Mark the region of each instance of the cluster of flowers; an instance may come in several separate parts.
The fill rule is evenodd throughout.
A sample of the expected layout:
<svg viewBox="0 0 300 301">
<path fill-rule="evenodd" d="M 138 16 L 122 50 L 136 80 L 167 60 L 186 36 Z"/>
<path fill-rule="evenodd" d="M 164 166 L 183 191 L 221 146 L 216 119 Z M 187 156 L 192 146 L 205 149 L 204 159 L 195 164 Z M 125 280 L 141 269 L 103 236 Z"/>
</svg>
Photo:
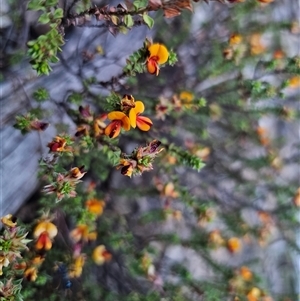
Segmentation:
<svg viewBox="0 0 300 301">
<path fill-rule="evenodd" d="M 105 205 L 104 201 L 96 199 L 88 199 L 85 204 L 85 211 L 84 211 L 86 223 L 80 222 L 70 233 L 70 237 L 73 243 L 72 248 L 73 250 L 72 259 L 67 268 L 67 277 L 71 279 L 80 277 L 87 257 L 82 251 L 84 244 L 91 241 L 95 241 L 97 237 L 97 233 L 95 230 L 95 223 L 97 218 L 102 215 Z M 26 262 L 24 261 L 14 267 L 18 270 L 23 270 L 24 277 L 29 281 L 35 281 L 37 278 L 39 270 L 46 257 L 46 253 L 52 248 L 54 238 L 57 236 L 58 232 L 57 226 L 52 222 L 55 216 L 50 216 L 49 212 L 43 215 L 38 221 L 33 231 L 34 245 L 35 252 L 32 252 L 34 255 L 32 259 Z M 110 260 L 112 256 L 110 252 L 107 251 L 105 245 L 97 245 L 92 252 L 92 259 L 98 266 Z"/>
<path fill-rule="evenodd" d="M 10 214 L 9 214 L 1 218 L 1 221 L 4 227 L 3 233 L 0 236 L 0 275 L 3 275 L 3 268 L 6 268 L 11 271 L 15 272 L 19 266 L 19 262 L 22 258 L 21 252 L 28 249 L 27 244 L 31 241 L 25 237 L 29 234 L 25 232 L 23 228 L 18 226 L 15 218 Z M 14 273 L 4 272 L 6 273 L 4 282 L 0 281 L 0 295 L 1 299 L 8 300 L 15 300 L 20 291 L 21 286 L 20 282 L 14 281 Z"/>
<path fill-rule="evenodd" d="M 170 98 L 163 97 L 163 96 L 159 98 L 159 102 L 156 106 L 155 108 L 156 112 L 156 116 L 158 119 L 165 120 L 166 116 L 173 112 L 183 112 L 184 109 L 192 110 L 196 111 L 201 105 L 202 104 L 195 104 L 195 95 L 192 93 L 188 91 L 182 91 L 179 95 L 175 94 Z M 204 107 L 205 103 L 203 103 Z"/>
<path fill-rule="evenodd" d="M 83 261 L 76 258 L 85 258 L 85 255 L 81 253 L 83 248 L 85 244 L 92 241 L 96 241 L 97 237 L 96 226 L 96 222 L 97 218 L 101 216 L 103 212 L 105 205 L 105 201 L 94 198 L 89 199 L 85 202 L 86 212 L 82 212 L 82 216 L 80 219 L 80 223 L 70 232 L 70 236 L 74 244 L 73 248 L 75 261 L 73 263 L 70 268 L 70 277 L 79 277 L 81 274 L 83 265 L 81 265 L 78 263 Z M 97 265 L 101 265 L 106 262 L 112 258 L 112 254 L 108 251 L 104 245 L 99 245 L 94 248 L 92 255 L 92 259 Z"/>
<path fill-rule="evenodd" d="M 241 266 L 240 268 L 235 271 L 235 274 L 233 278 L 229 281 L 230 291 L 234 294 L 239 294 L 246 295 L 247 300 L 250 301 L 273 301 L 273 299 L 262 290 L 255 286 L 253 282 L 254 278 L 253 273 L 247 266 Z M 242 300 L 239 297 L 235 296 L 234 301 L 238 301 Z"/>
<path fill-rule="evenodd" d="M 75 135 L 76 137 L 85 136 L 90 136 L 95 138 L 99 138 L 100 136 L 105 135 L 111 138 L 116 138 L 120 134 L 122 127 L 125 131 L 129 131 L 131 127 L 134 128 L 138 127 L 141 131 L 149 131 L 153 123 L 150 118 L 140 115 L 145 111 L 145 107 L 142 101 L 136 101 L 132 95 L 124 95 L 119 104 L 118 105 L 119 109 L 111 112 L 107 114 L 103 114 L 99 116 L 94 116 L 90 110 L 89 106 L 84 107 L 80 106 L 79 109 L 80 116 L 82 123 L 78 127 Z M 63 147 L 66 145 L 64 140 L 62 140 L 59 146 Z M 105 123 L 106 118 L 111 121 L 107 126 Z M 64 151 L 64 149 L 60 148 L 56 151 Z"/>
</svg>

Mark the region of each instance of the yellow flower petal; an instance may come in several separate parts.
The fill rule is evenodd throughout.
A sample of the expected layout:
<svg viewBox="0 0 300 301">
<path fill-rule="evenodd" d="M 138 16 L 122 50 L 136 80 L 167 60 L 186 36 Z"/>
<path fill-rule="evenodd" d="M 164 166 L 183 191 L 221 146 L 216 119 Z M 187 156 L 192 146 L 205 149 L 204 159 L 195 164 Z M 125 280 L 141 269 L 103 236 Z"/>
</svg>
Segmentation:
<svg viewBox="0 0 300 301">
<path fill-rule="evenodd" d="M 5 225 L 9 227 L 14 227 L 18 224 L 15 222 L 15 218 L 10 214 L 7 215 L 1 218 L 1 222 Z"/>
<path fill-rule="evenodd" d="M 153 57 L 157 57 L 156 61 L 160 64 L 163 64 L 167 62 L 169 55 L 169 53 L 167 49 L 164 45 L 156 43 L 157 44 L 152 44 L 148 49 L 150 53 L 150 58 Z"/>
<path fill-rule="evenodd" d="M 31 268 L 27 268 L 24 273 L 24 277 L 29 281 L 35 282 L 34 281 L 36 280 L 37 276 L 37 269 L 34 267 L 29 267 Z"/>
<path fill-rule="evenodd" d="M 142 101 L 136 101 L 135 103 L 135 107 L 134 109 L 137 114 L 143 113 L 145 109 L 144 105 Z"/>
<path fill-rule="evenodd" d="M 136 128 L 136 121 L 137 115 L 135 110 L 134 108 L 129 111 L 129 115 L 130 123 L 133 128 Z"/>
<path fill-rule="evenodd" d="M 122 112 L 118 111 L 114 111 L 112 112 L 111 112 L 107 115 L 108 119 L 113 120 L 121 120 L 125 117 L 123 116 L 128 117 Z"/>
<path fill-rule="evenodd" d="M 50 222 L 44 221 L 45 222 L 41 222 L 35 227 L 34 232 L 33 234 L 35 238 L 39 237 L 41 233 L 46 232 L 51 239 L 55 237 L 56 236 L 58 232 L 57 228 L 54 224 Z"/>
<path fill-rule="evenodd" d="M 180 100 L 190 103 L 194 98 L 194 95 L 190 92 L 186 91 L 182 91 L 179 96 Z"/>
<path fill-rule="evenodd" d="M 229 43 L 231 45 L 235 45 L 240 44 L 242 40 L 242 36 L 238 34 L 233 34 L 230 36 Z"/>
</svg>

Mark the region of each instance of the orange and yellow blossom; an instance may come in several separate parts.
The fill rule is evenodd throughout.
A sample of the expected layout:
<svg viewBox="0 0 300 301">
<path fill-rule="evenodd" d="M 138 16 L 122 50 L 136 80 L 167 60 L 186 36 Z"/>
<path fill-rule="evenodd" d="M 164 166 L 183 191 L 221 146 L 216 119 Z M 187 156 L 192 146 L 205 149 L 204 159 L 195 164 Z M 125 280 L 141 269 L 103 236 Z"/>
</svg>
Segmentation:
<svg viewBox="0 0 300 301">
<path fill-rule="evenodd" d="M 137 161 L 130 159 L 121 158 L 120 161 L 119 166 L 118 164 L 117 169 L 121 168 L 121 174 L 124 175 L 131 177 L 134 170 L 137 166 Z"/>
<path fill-rule="evenodd" d="M 8 227 L 11 228 L 15 227 L 17 225 L 16 220 L 16 218 L 11 215 L 13 214 L 9 214 L 1 218 L 1 222 Z"/>
<path fill-rule="evenodd" d="M 264 53 L 266 51 L 266 47 L 262 44 L 261 39 L 261 34 L 259 33 L 255 33 L 250 36 L 250 50 L 252 55 L 258 55 Z"/>
<path fill-rule="evenodd" d="M 247 300 L 250 301 L 259 301 L 262 294 L 261 295 L 261 290 L 259 288 L 255 287 L 253 287 L 249 292 L 247 295 Z"/>
<path fill-rule="evenodd" d="M 229 43 L 231 46 L 240 44 L 242 41 L 242 36 L 239 34 L 233 34 L 230 36 Z"/>
<path fill-rule="evenodd" d="M 300 87 L 300 76 L 298 75 L 291 77 L 288 81 L 288 87 L 293 88 L 295 89 Z"/>
<path fill-rule="evenodd" d="M 102 215 L 103 211 L 104 206 L 105 208 L 105 203 L 104 201 L 100 201 L 96 199 L 89 199 L 91 200 L 87 200 L 85 204 L 87 209 L 89 212 L 94 214 L 98 216 Z"/>
<path fill-rule="evenodd" d="M 82 240 L 88 241 L 88 235 L 89 231 L 88 226 L 84 224 L 79 224 L 81 225 L 77 225 L 77 227 L 70 232 L 70 235 L 74 242 L 76 243 Z"/>
<path fill-rule="evenodd" d="M 7 256 L 0 255 L 0 277 L 3 273 L 2 268 L 5 267 L 7 267 L 10 263 L 9 258 L 8 260 Z"/>
<path fill-rule="evenodd" d="M 48 146 L 50 151 L 53 152 L 71 152 L 73 148 L 67 145 L 67 140 L 63 137 L 57 136 L 46 146 Z"/>
<path fill-rule="evenodd" d="M 109 136 L 111 138 L 116 138 L 120 133 L 122 127 L 125 131 L 131 130 L 130 129 L 130 121 L 128 117 L 125 113 L 118 111 L 115 111 L 111 112 L 107 115 L 108 119 L 112 120 L 112 121 L 105 129 L 105 135 Z"/>
<path fill-rule="evenodd" d="M 110 260 L 112 257 L 111 253 L 109 253 L 106 249 L 104 245 L 98 245 L 94 250 L 92 254 L 92 258 L 97 265 L 101 265 L 105 263 L 105 262 Z"/>
<path fill-rule="evenodd" d="M 155 43 L 156 44 L 152 44 L 148 47 L 149 55 L 147 59 L 147 69 L 150 74 L 154 74 L 158 75 L 160 70 L 159 65 L 163 64 L 167 62 L 169 56 L 169 52 L 165 46 L 161 44 Z"/>
<path fill-rule="evenodd" d="M 84 170 L 84 166 L 80 166 L 82 167 L 75 167 L 73 168 L 69 171 L 67 176 L 65 177 L 71 180 L 79 180 L 87 173 Z"/>
<path fill-rule="evenodd" d="M 241 243 L 240 239 L 236 237 L 234 237 L 230 238 L 227 242 L 227 246 L 228 250 L 232 253 L 236 253 L 240 251 L 242 246 Z"/>
<path fill-rule="evenodd" d="M 224 245 L 225 242 L 221 234 L 220 230 L 216 229 L 218 230 L 214 230 L 209 233 L 209 238 L 208 236 L 209 243 L 210 243 L 212 247 L 216 248 Z"/>
<path fill-rule="evenodd" d="M 239 271 L 239 273 L 245 281 L 249 281 L 252 280 L 253 276 L 253 275 L 250 269 L 246 266 L 242 266 Z"/>
<path fill-rule="evenodd" d="M 70 267 L 68 274 L 69 277 L 72 278 L 77 278 L 81 276 L 82 272 L 86 257 L 84 254 L 79 254 L 79 255 L 75 257 L 73 262 Z"/>
<path fill-rule="evenodd" d="M 170 198 L 174 198 L 174 199 L 179 197 L 179 192 L 175 190 L 175 186 L 174 186 L 173 182 L 168 182 L 165 186 L 162 193 L 164 194 L 162 195 Z"/>
<path fill-rule="evenodd" d="M 34 230 L 33 235 L 37 240 L 35 245 L 36 249 L 40 250 L 44 249 L 45 250 L 50 250 L 52 247 L 52 239 L 56 236 L 58 232 L 57 228 L 54 224 L 49 221 L 40 221 Z"/>
<path fill-rule="evenodd" d="M 145 108 L 143 102 L 141 101 L 136 101 L 135 103 L 135 107 L 131 109 L 130 109 L 129 113 L 130 125 L 134 128 L 136 128 L 136 125 L 140 130 L 145 131 L 149 131 L 153 123 L 152 122 L 148 117 L 143 116 L 139 115 L 144 112 Z"/>
<path fill-rule="evenodd" d="M 34 282 L 36 280 L 37 276 L 37 268 L 34 266 L 27 268 L 24 272 L 24 278 L 25 278 L 29 281 Z"/>
</svg>

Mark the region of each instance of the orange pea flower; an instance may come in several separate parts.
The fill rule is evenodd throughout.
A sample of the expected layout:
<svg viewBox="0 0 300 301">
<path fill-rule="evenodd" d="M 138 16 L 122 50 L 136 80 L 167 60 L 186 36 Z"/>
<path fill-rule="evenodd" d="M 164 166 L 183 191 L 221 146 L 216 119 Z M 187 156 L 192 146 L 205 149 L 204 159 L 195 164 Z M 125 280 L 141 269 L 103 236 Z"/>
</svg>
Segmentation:
<svg viewBox="0 0 300 301">
<path fill-rule="evenodd" d="M 57 136 L 46 146 L 48 146 L 51 152 L 64 152 L 64 151 L 68 152 L 72 151 L 72 149 L 71 147 L 67 145 L 67 140 L 63 137 Z"/>
<path fill-rule="evenodd" d="M 265 52 L 266 48 L 262 43 L 261 38 L 261 34 L 259 33 L 255 33 L 250 36 L 250 46 L 251 54 L 254 55 L 259 55 Z"/>
<path fill-rule="evenodd" d="M 136 101 L 135 103 L 135 107 L 131 109 L 130 110 L 129 114 L 130 124 L 133 128 L 136 128 L 136 125 L 140 130 L 145 131 L 149 131 L 153 123 L 152 122 L 148 117 L 142 116 L 139 114 L 143 113 L 145 108 L 143 102 L 139 101 Z"/>
<path fill-rule="evenodd" d="M 105 135 L 109 136 L 111 138 L 116 138 L 120 133 L 122 127 L 125 131 L 128 131 L 130 128 L 130 122 L 129 118 L 125 115 L 125 113 L 118 111 L 115 111 L 111 112 L 107 115 L 108 119 L 112 120 L 112 121 L 105 129 Z"/>
<path fill-rule="evenodd" d="M 87 173 L 84 170 L 84 166 L 80 166 L 82 167 L 75 167 L 70 170 L 67 176 L 67 178 L 70 178 L 72 180 L 79 180 Z"/>
<path fill-rule="evenodd" d="M 150 74 L 154 74 L 158 75 L 160 70 L 159 65 L 166 63 L 168 59 L 169 55 L 169 53 L 167 49 L 164 45 L 156 43 L 157 44 L 152 44 L 148 47 L 149 55 L 149 56 L 147 60 L 147 69 Z"/>
<path fill-rule="evenodd" d="M 92 254 L 92 257 L 94 261 L 97 265 L 101 265 L 107 261 L 109 261 L 112 257 L 111 253 L 109 253 L 106 249 L 104 245 L 98 245 L 94 250 Z"/>
<path fill-rule="evenodd" d="M 212 246 L 213 247 L 217 248 L 218 247 L 222 246 L 224 244 L 224 240 L 222 236 L 221 237 L 221 233 L 220 230 L 214 230 L 209 233 L 209 239 L 208 237 L 209 242 Z"/>
<path fill-rule="evenodd" d="M 10 214 L 7 215 L 1 218 L 1 222 L 8 227 L 12 228 L 16 226 L 17 225 L 16 220 L 17 219 Z"/>
<path fill-rule="evenodd" d="M 291 77 L 288 81 L 288 87 L 292 88 L 296 88 L 300 87 L 300 76 L 295 76 Z"/>
<path fill-rule="evenodd" d="M 84 264 L 85 264 L 86 257 L 84 254 L 80 254 L 74 258 L 73 262 L 70 267 L 68 274 L 69 277 L 72 278 L 77 278 L 81 276 Z"/>
<path fill-rule="evenodd" d="M 251 281 L 253 277 L 253 275 L 250 269 L 246 266 L 242 266 L 239 271 L 240 274 L 245 281 Z"/>
<path fill-rule="evenodd" d="M 42 221 L 36 226 L 34 230 L 33 235 L 37 240 L 35 245 L 36 249 L 40 250 L 44 249 L 45 250 L 50 250 L 52 247 L 52 239 L 56 236 L 58 232 L 57 228 L 54 224 L 49 221 Z"/>
<path fill-rule="evenodd" d="M 230 36 L 229 43 L 232 47 L 232 45 L 237 45 L 241 43 L 242 41 L 242 36 L 238 34 L 233 34 Z"/>
<path fill-rule="evenodd" d="M 255 287 L 253 287 L 249 292 L 247 295 L 247 300 L 250 301 L 259 301 L 261 296 L 261 290 L 259 288 Z"/>
<path fill-rule="evenodd" d="M 88 226 L 84 224 L 79 224 L 81 225 L 77 225 L 77 227 L 70 232 L 70 235 L 71 237 L 74 241 L 76 243 L 82 240 L 87 241 L 88 239 L 89 231 Z"/>
<path fill-rule="evenodd" d="M 98 199 L 89 199 L 91 200 L 87 200 L 85 204 L 89 212 L 90 212 L 98 216 L 102 215 L 103 211 L 103 209 L 105 206 L 105 202 L 97 200 Z"/>
<path fill-rule="evenodd" d="M 240 238 L 234 237 L 230 238 L 227 242 L 227 246 L 228 250 L 232 253 L 236 253 L 240 251 L 241 249 L 241 243 L 239 239 Z"/>
<path fill-rule="evenodd" d="M 33 266 L 28 268 L 27 268 L 24 273 L 24 278 L 25 278 L 29 281 L 34 282 L 36 280 L 37 276 L 37 268 Z"/>
<path fill-rule="evenodd" d="M 172 182 L 168 182 L 165 186 L 163 190 L 163 195 L 169 198 L 178 198 L 179 196 L 178 190 L 177 192 L 175 189 L 175 187 L 173 183 Z"/>
<path fill-rule="evenodd" d="M 117 167 L 117 169 L 122 168 L 121 170 L 121 174 L 124 175 L 131 177 L 133 172 L 137 165 L 136 161 L 134 160 L 120 158 L 120 163 Z"/>
</svg>

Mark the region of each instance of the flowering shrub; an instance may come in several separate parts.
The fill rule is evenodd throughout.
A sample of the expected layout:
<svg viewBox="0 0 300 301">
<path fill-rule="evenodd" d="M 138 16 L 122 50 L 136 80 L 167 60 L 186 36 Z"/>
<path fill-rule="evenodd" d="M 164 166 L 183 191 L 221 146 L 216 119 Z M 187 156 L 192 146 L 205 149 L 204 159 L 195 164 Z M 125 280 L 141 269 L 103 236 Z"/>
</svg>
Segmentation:
<svg viewBox="0 0 300 301">
<path fill-rule="evenodd" d="M 271 128 L 259 123 L 271 114 L 283 122 L 295 122 L 298 112 L 295 108 L 295 92 L 299 87 L 300 60 L 298 56 L 286 56 L 277 36 L 278 30 L 298 32 L 294 20 L 271 23 L 264 22 L 277 1 L 232 0 L 209 3 L 207 12 L 220 16 L 204 23 L 191 35 L 187 29 L 196 0 L 136 0 L 116 5 L 93 5 L 88 1 L 73 1 L 70 7 L 59 8 L 59 2 L 30 0 L 27 8 L 41 13 L 38 22 L 49 25 L 49 31 L 28 43 L 28 56 L 37 75 L 51 75 L 51 64 L 58 63 L 62 45 L 69 42 L 64 33 L 71 26 L 105 28 L 112 35 L 125 34 L 135 26 L 159 26 L 153 42 L 146 37 L 141 47 L 127 58 L 121 74 L 105 82 L 92 78 L 81 78 L 81 72 L 75 74 L 82 82 L 82 92 L 72 91 L 62 106 L 76 127 L 59 131 L 47 143 L 48 151 L 39 162 L 40 178 L 42 185 L 38 211 L 32 225 L 19 226 L 11 214 L 2 218 L 3 232 L 1 236 L 0 263 L 3 278 L 0 282 L 0 300 L 126 300 L 130 301 L 237 300 L 257 301 L 288 300 L 296 296 L 294 291 L 284 291 L 279 295 L 269 286 L 261 268 L 254 262 L 258 258 L 245 259 L 252 248 L 267 249 L 277 239 L 299 252 L 292 233 L 297 226 L 296 211 L 299 207 L 300 189 L 294 178 L 287 185 L 284 176 L 284 166 L 295 161 L 294 145 L 290 146 L 293 156 L 285 156 L 281 140 L 271 135 Z M 51 125 L 41 104 L 51 100 L 51 91 L 41 87 L 31 95 L 39 105 L 34 110 L 16 117 L 15 128 L 26 134 L 36 130 L 42 135 Z M 94 54 L 84 50 L 82 62 L 91 62 L 97 53 L 106 53 L 99 45 Z M 108 96 L 94 95 L 94 86 L 109 89 Z M 272 74 L 277 80 L 268 80 Z M 289 101 L 281 100 L 285 94 Z M 221 262 L 226 257 L 230 263 Z"/>
</svg>

